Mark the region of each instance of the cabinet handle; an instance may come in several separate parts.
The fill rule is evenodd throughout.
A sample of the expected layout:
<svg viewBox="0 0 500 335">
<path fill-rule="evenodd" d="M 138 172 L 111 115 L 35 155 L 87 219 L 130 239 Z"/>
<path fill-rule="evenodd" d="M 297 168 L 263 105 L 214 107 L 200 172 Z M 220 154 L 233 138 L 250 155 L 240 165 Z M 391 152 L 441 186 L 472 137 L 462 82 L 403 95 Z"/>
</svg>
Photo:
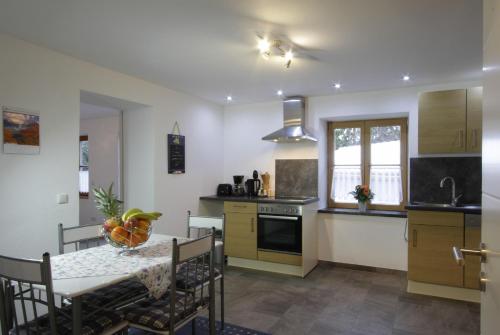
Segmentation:
<svg viewBox="0 0 500 335">
<path fill-rule="evenodd" d="M 413 247 L 415 247 L 416 249 L 417 245 L 417 231 L 415 228 L 413 231 Z"/>
<path fill-rule="evenodd" d="M 251 218 L 251 231 L 253 234 L 254 230 L 254 218 Z"/>
</svg>

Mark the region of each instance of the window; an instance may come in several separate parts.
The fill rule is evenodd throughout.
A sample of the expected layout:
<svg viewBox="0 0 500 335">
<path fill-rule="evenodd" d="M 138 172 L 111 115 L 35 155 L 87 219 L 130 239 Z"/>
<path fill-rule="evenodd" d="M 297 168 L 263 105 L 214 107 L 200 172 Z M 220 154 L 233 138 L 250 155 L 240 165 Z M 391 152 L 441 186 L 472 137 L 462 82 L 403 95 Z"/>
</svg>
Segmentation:
<svg viewBox="0 0 500 335">
<path fill-rule="evenodd" d="M 88 198 L 89 192 L 89 153 L 88 136 L 80 136 L 79 149 L 79 190 L 80 198 Z"/>
<path fill-rule="evenodd" d="M 349 194 L 358 184 L 368 184 L 375 194 L 368 207 L 374 209 L 397 210 L 403 209 L 407 198 L 406 194 L 407 184 L 407 119 L 386 119 L 384 120 L 375 120 L 344 122 L 329 122 L 328 127 L 329 207 L 356 208 L 357 204 L 353 196 Z"/>
</svg>

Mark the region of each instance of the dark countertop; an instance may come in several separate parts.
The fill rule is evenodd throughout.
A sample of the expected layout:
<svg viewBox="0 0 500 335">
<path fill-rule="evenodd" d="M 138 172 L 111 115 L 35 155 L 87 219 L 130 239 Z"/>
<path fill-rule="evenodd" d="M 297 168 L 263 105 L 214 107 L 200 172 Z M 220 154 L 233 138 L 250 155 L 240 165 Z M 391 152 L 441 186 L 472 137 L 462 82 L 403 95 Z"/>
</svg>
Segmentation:
<svg viewBox="0 0 500 335">
<path fill-rule="evenodd" d="M 319 197 L 306 197 L 299 199 L 298 198 L 292 199 L 285 198 L 263 197 L 236 196 L 223 196 L 212 195 L 208 196 L 201 196 L 199 200 L 221 201 L 242 202 L 268 203 L 275 203 L 290 204 L 305 205 L 313 203 L 319 201 Z"/>
<path fill-rule="evenodd" d="M 404 207 L 408 210 L 418 210 L 429 211 L 452 212 L 460 212 L 466 214 L 481 214 L 481 206 L 479 205 L 455 206 L 457 207 L 452 206 L 444 207 L 438 207 L 426 204 L 411 204 L 411 203 Z"/>
<path fill-rule="evenodd" d="M 325 208 L 318 210 L 318 213 L 338 214 L 351 215 L 374 216 L 388 217 L 401 218 L 407 218 L 407 211 L 399 211 L 377 210 L 368 210 L 365 212 L 360 212 L 359 209 L 337 208 Z"/>
</svg>

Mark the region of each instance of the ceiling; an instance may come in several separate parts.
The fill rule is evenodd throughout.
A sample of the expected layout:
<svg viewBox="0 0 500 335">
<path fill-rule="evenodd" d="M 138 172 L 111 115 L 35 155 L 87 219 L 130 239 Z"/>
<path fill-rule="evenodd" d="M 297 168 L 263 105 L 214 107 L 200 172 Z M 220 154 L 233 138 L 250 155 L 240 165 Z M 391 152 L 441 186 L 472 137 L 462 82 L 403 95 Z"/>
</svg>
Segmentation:
<svg viewBox="0 0 500 335">
<path fill-rule="evenodd" d="M 273 100 L 278 98 L 275 91 L 282 89 L 285 95 L 300 94 L 309 96 L 400 87 L 406 85 L 416 85 L 481 79 L 482 65 L 482 0 L 476 0 L 264 0 L 145 0 L 0 0 L 0 31 L 59 51 L 87 61 L 219 103 L 225 103 L 226 95 L 232 95 L 234 104 Z M 258 34 L 291 42 L 298 57 L 288 70 L 276 59 L 265 60 L 257 54 L 256 38 Z M 342 88 L 336 91 L 332 86 L 332 82 L 341 82 Z M 411 79 L 408 83 L 400 80 L 404 74 L 410 74 Z"/>
</svg>

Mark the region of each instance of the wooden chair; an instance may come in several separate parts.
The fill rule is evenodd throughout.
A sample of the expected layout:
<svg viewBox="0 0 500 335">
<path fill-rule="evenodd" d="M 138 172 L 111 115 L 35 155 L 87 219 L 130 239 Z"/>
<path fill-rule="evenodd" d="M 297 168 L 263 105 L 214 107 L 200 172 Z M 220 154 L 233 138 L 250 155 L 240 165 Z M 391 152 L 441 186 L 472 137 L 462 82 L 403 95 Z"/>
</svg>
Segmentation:
<svg viewBox="0 0 500 335">
<path fill-rule="evenodd" d="M 208 232 L 215 228 L 216 239 L 222 242 L 220 250 L 216 250 L 217 257 L 216 257 L 215 276 L 215 281 L 219 281 L 220 285 L 220 314 L 222 330 L 224 327 L 224 276 L 225 254 L 224 250 L 225 228 L 225 215 L 218 217 L 196 216 L 192 216 L 190 210 L 187 213 L 187 235 L 189 238 L 202 236 Z M 191 289 L 194 287 L 198 287 L 203 284 L 207 285 L 207 283 L 203 283 L 202 277 L 185 279 L 185 270 L 181 267 L 178 271 L 177 287 L 180 289 Z M 204 270 L 208 273 L 208 267 Z M 192 235 L 196 232 L 196 236 Z"/>
<path fill-rule="evenodd" d="M 148 295 L 148 291 L 146 287 L 136 279 L 129 279 L 84 295 L 82 301 L 87 304 L 101 308 L 117 308 L 136 301 Z M 62 224 L 58 224 L 59 248 L 59 253 L 64 254 L 66 245 L 74 245 L 75 250 L 79 250 L 97 246 L 106 243 L 103 238 L 101 232 L 102 224 L 69 227 L 65 228 Z"/>
<path fill-rule="evenodd" d="M 148 298 L 123 308 L 125 319 L 129 321 L 130 327 L 161 334 L 175 334 L 175 331 L 191 321 L 193 334 L 195 330 L 195 319 L 201 311 L 208 309 L 210 317 L 210 334 L 215 334 L 215 284 L 214 280 L 215 258 L 215 229 L 212 233 L 198 239 L 178 244 L 177 239 L 173 239 L 172 260 L 172 270 L 182 266 L 186 272 L 186 277 L 199 276 L 209 285 L 203 285 L 189 292 L 185 290 L 177 291 L 177 271 L 171 271 L 171 283 L 169 291 L 160 299 Z M 209 269 L 207 279 L 205 268 L 206 263 Z"/>
<path fill-rule="evenodd" d="M 66 334 L 71 333 L 72 329 L 71 307 L 56 308 L 52 284 L 50 260 L 50 255 L 45 253 L 42 260 L 35 260 L 19 259 L 0 256 L 0 321 L 2 334 Z M 124 319 L 122 313 L 109 310 L 100 310 L 98 314 L 94 312 L 87 306 L 83 304 L 82 335 L 114 334 L 127 328 L 127 323 Z"/>
</svg>

